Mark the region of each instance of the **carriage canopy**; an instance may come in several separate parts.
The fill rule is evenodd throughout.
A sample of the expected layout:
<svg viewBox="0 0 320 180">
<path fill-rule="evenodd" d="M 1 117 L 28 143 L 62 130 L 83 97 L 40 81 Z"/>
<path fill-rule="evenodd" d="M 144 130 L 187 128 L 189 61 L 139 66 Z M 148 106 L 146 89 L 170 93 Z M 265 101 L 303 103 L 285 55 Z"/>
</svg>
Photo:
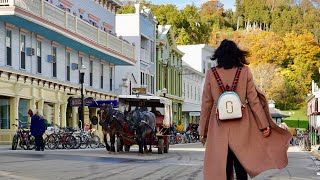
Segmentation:
<svg viewBox="0 0 320 180">
<path fill-rule="evenodd" d="M 122 110 L 130 111 L 132 107 L 134 107 L 141 106 L 141 102 L 143 102 L 144 106 L 148 108 L 149 111 L 151 111 L 152 107 L 156 108 L 156 109 L 161 115 L 159 116 L 164 116 L 163 121 L 163 126 L 167 126 L 168 127 L 171 125 L 172 121 L 172 101 L 169 99 L 162 97 L 156 96 L 138 95 L 140 96 L 134 95 L 120 95 L 118 96 L 119 100 L 119 109 L 124 109 Z"/>
</svg>

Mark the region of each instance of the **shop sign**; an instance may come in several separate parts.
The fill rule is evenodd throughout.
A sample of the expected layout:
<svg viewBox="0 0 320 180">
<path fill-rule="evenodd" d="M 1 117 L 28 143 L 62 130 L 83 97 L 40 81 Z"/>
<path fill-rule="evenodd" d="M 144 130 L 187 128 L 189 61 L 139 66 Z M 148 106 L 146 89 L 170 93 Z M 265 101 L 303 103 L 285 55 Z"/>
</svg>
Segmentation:
<svg viewBox="0 0 320 180">
<path fill-rule="evenodd" d="M 80 107 L 81 105 L 81 98 L 71 98 L 70 101 L 70 106 L 73 107 Z M 96 101 L 91 97 L 87 97 L 89 98 L 85 98 L 84 101 L 84 106 L 89 106 Z"/>
<path fill-rule="evenodd" d="M 132 88 L 132 91 L 133 93 L 146 94 L 146 88 Z"/>
<path fill-rule="evenodd" d="M 200 112 L 189 112 L 189 116 L 200 116 Z"/>
</svg>

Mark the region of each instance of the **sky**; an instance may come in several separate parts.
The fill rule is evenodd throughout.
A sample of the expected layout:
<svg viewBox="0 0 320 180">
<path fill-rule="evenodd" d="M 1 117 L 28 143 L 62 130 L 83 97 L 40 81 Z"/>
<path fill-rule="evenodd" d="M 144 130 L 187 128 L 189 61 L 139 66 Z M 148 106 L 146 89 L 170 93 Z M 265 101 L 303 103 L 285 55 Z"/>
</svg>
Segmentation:
<svg viewBox="0 0 320 180">
<path fill-rule="evenodd" d="M 155 4 L 174 4 L 180 9 L 184 8 L 187 4 L 191 4 L 193 3 L 198 7 L 199 7 L 204 3 L 208 1 L 206 0 L 148 0 Z M 235 10 L 235 5 L 234 7 L 235 1 L 236 0 L 220 0 L 220 2 L 224 4 L 224 8 L 227 9 L 231 9 Z"/>
</svg>

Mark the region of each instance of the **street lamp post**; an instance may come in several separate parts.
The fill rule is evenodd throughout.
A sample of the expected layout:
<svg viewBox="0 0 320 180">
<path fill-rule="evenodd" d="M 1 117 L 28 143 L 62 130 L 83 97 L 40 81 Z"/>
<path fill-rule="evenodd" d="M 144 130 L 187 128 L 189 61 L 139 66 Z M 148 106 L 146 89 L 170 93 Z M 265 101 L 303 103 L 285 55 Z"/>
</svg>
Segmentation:
<svg viewBox="0 0 320 180">
<path fill-rule="evenodd" d="M 86 68 L 82 63 L 82 66 L 80 68 L 80 75 L 81 91 L 81 109 L 79 119 L 81 127 L 82 128 L 83 128 L 84 122 L 84 91 L 83 93 L 84 89 L 84 77 Z"/>
</svg>

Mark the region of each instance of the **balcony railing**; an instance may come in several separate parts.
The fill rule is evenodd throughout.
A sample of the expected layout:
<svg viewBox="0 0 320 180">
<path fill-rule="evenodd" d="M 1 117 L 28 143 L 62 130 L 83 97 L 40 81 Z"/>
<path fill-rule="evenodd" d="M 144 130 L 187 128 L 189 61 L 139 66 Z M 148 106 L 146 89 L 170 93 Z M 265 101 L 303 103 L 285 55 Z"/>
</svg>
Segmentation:
<svg viewBox="0 0 320 180">
<path fill-rule="evenodd" d="M 82 36 L 108 48 L 119 53 L 128 58 L 135 59 L 134 50 L 134 46 L 117 37 L 99 29 L 99 28 L 93 26 L 87 22 L 77 17 L 72 14 L 53 5 L 43 0 L 0 0 L 0 6 L 17 6 L 26 10 L 38 16 L 46 19 L 68 30 L 76 33 Z"/>
<path fill-rule="evenodd" d="M 150 53 L 146 50 L 141 48 L 140 51 L 140 60 L 147 62 L 150 62 L 151 61 L 150 57 Z"/>
</svg>

